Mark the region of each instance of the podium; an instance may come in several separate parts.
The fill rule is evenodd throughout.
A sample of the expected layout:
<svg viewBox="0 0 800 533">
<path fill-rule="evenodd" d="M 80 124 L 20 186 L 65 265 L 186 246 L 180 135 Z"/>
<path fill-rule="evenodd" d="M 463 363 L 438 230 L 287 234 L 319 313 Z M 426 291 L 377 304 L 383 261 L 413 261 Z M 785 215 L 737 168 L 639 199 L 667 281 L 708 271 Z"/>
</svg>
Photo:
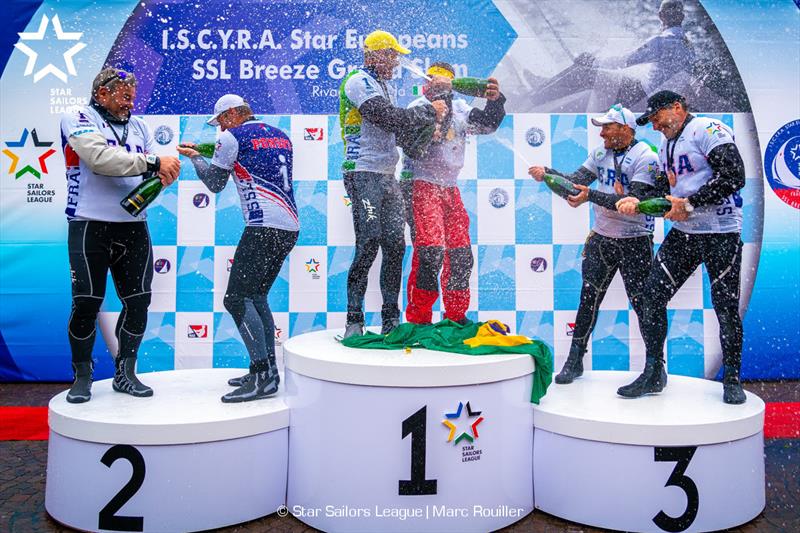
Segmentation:
<svg viewBox="0 0 800 533">
<path fill-rule="evenodd" d="M 533 413 L 530 400 L 534 363 L 530 355 L 470 356 L 419 349 L 391 351 L 347 348 L 334 341 L 334 331 L 321 331 L 294 337 L 285 342 L 286 396 L 291 413 L 287 510 L 306 524 L 327 531 L 489 531 L 507 526 L 533 511 L 532 457 Z"/>
<path fill-rule="evenodd" d="M 94 383 L 92 401 L 81 404 L 68 404 L 65 391 L 54 397 L 49 404 L 50 431 L 45 502 L 46 510 L 56 521 L 76 529 L 94 531 L 196 531 L 236 524 L 271 514 L 284 504 L 287 470 L 289 410 L 281 397 L 240 404 L 223 404 L 219 397 L 232 389 L 226 385 L 227 379 L 242 374 L 242 369 L 200 369 L 141 374 L 142 380 L 154 389 L 154 397 L 136 398 L 112 391 L 110 379 Z"/>
<path fill-rule="evenodd" d="M 286 370 L 279 394 L 272 398 L 240 404 L 221 404 L 229 378 L 241 374 L 241 369 L 180 370 L 141 375 L 156 393 L 148 399 L 112 392 L 110 379 L 95 383 L 90 403 L 68 404 L 65 391 L 50 401 L 50 432 L 45 508 L 54 519 L 75 529 L 97 531 L 198 531 L 241 523 L 274 513 L 291 513 L 306 524 L 327 531 L 491 531 L 510 525 L 537 509 L 577 523 L 619 530 L 652 531 L 710 531 L 738 526 L 756 517 L 765 506 L 763 442 L 764 402 L 748 392 L 745 405 L 724 405 L 720 383 L 672 375 L 663 393 L 632 400 L 616 396 L 616 389 L 637 377 L 635 372 L 588 372 L 569 386 L 552 385 L 538 406 L 530 404 L 534 360 L 528 355 L 472 356 L 419 349 L 403 350 L 348 349 L 334 340 L 339 329 L 294 336 L 284 344 Z"/>
<path fill-rule="evenodd" d="M 589 371 L 570 385 L 553 385 L 534 411 L 534 439 L 533 454 L 535 507 L 550 514 L 586 525 L 626 531 L 712 531 L 738 526 L 755 518 L 765 507 L 765 480 L 763 448 L 764 401 L 747 392 L 747 403 L 732 406 L 722 402 L 722 384 L 702 379 L 670 375 L 664 392 L 635 399 L 625 399 L 616 395 L 617 388 L 634 380 L 639 373 L 612 371 Z"/>
</svg>

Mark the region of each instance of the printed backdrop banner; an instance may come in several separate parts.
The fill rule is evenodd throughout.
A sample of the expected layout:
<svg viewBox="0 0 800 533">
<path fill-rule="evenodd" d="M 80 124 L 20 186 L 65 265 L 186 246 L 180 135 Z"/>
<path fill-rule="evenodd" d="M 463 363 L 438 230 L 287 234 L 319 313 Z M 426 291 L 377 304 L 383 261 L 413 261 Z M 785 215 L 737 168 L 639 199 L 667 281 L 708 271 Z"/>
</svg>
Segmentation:
<svg viewBox="0 0 800 533">
<path fill-rule="evenodd" d="M 341 181 L 343 152 L 338 115 L 338 90 L 345 73 L 362 63 L 362 38 L 377 27 L 393 32 L 412 53 L 409 57 L 422 70 L 433 61 L 450 61 L 459 76 L 496 76 L 507 99 L 508 115 L 496 133 L 470 139 L 459 185 L 468 212 L 475 264 L 469 318 L 500 318 L 516 332 L 539 338 L 553 348 L 559 367 L 567 355 L 579 299 L 583 245 L 594 218 L 588 205 L 574 209 L 527 176 L 528 165 L 545 165 L 572 173 L 602 141 L 590 118 L 618 102 L 640 113 L 649 94 L 667 88 L 685 95 L 693 111 L 732 127 L 745 162 L 742 287 L 740 304 L 745 330 L 743 376 L 755 379 L 800 378 L 800 148 L 800 10 L 793 0 L 684 0 L 682 17 L 659 12 L 660 0 L 551 0 L 387 1 L 379 5 L 366 1 L 210 1 L 201 4 L 171 0 L 17 1 L 7 6 L 0 46 L 0 380 L 70 380 L 71 372 L 66 326 L 70 312 L 70 275 L 66 243 L 66 186 L 59 121 L 64 111 L 88 103 L 92 79 L 104 65 L 127 69 L 138 76 L 136 111 L 151 125 L 160 154 L 174 154 L 179 142 L 213 142 L 218 132 L 205 124 L 219 95 L 240 93 L 267 122 L 288 132 L 295 149 L 295 186 L 302 231 L 270 294 L 278 345 L 290 335 L 345 325 L 347 271 L 354 252 L 350 203 Z M 179 182 L 164 191 L 147 213 L 154 246 L 153 300 L 138 365 L 142 372 L 180 368 L 247 366 L 247 351 L 222 302 L 236 244 L 244 226 L 235 187 L 211 194 L 185 159 Z M 707 273 L 700 267 L 670 303 L 666 354 L 670 373 L 714 377 L 719 373 L 721 354 Z M 586 360 L 593 369 L 641 369 L 645 355 L 637 322 L 617 275 L 601 308 Z M 122 307 L 109 278 L 95 349 L 98 377 L 110 375 L 116 344 L 112 329 Z M 368 323 L 380 323 L 379 259 L 371 270 L 366 305 Z M 404 68 L 394 79 L 399 104 L 407 105 L 421 80 Z M 636 135 L 657 147 L 662 138 L 647 125 Z M 658 246 L 670 224 L 658 219 L 654 238 Z M 410 247 L 403 267 L 410 271 Z"/>
</svg>

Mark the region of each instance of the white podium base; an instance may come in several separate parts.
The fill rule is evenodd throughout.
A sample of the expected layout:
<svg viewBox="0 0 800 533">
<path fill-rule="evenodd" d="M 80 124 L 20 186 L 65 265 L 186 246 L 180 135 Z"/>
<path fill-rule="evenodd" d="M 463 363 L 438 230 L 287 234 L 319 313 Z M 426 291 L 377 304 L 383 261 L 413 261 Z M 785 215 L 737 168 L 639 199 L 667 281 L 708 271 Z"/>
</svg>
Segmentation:
<svg viewBox="0 0 800 533">
<path fill-rule="evenodd" d="M 240 404 L 222 404 L 219 397 L 232 389 L 226 385 L 227 379 L 242 374 L 242 369 L 204 369 L 141 374 L 141 379 L 156 391 L 152 398 L 137 398 L 111 391 L 110 379 L 94 383 L 92 400 L 84 404 L 68 404 L 65 391 L 50 401 L 50 431 L 45 507 L 54 520 L 77 529 L 96 531 L 197 531 L 241 523 L 273 513 L 284 503 L 287 479 L 288 447 L 288 409 L 280 397 Z"/>
<path fill-rule="evenodd" d="M 323 531 L 408 531 L 463 532 L 496 530 L 517 521 L 533 510 L 532 456 L 533 414 L 530 405 L 532 359 L 528 356 L 469 356 L 414 349 L 411 353 L 381 350 L 350 349 L 334 342 L 334 332 L 324 331 L 294 337 L 285 344 L 287 375 L 287 402 L 292 410 L 289 463 L 288 510 L 300 520 Z"/>
<path fill-rule="evenodd" d="M 611 529 L 637 531 L 711 531 L 738 526 L 756 517 L 765 506 L 763 435 L 764 402 L 749 392 L 746 404 L 735 406 L 722 403 L 722 384 L 695 378 L 669 376 L 668 385 L 663 393 L 632 400 L 618 397 L 615 389 L 632 381 L 639 374 L 634 372 L 589 372 L 570 385 L 553 385 L 539 407 L 534 407 L 534 492 L 536 508 L 574 522 Z"/>
</svg>

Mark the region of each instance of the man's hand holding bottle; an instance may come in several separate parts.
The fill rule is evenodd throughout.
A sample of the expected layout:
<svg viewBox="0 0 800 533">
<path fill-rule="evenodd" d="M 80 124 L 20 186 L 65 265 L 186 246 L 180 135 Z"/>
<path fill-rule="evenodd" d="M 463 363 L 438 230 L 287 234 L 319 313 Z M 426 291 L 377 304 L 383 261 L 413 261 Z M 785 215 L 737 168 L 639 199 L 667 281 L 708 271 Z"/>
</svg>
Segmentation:
<svg viewBox="0 0 800 533">
<path fill-rule="evenodd" d="M 159 166 L 158 175 L 161 180 L 163 186 L 168 186 L 175 182 L 178 178 L 181 164 L 179 158 L 172 156 L 159 156 L 160 165 Z"/>
<path fill-rule="evenodd" d="M 500 94 L 499 83 L 496 78 L 490 77 L 488 80 L 488 84 L 484 96 L 487 100 L 494 101 L 500 98 Z"/>
</svg>

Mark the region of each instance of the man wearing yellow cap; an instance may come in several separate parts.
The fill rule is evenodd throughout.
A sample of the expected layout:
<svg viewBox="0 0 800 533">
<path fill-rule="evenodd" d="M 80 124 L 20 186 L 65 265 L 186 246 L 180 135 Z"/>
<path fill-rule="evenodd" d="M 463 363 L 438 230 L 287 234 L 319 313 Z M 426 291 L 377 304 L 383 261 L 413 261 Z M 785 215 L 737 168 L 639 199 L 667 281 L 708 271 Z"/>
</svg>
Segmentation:
<svg viewBox="0 0 800 533">
<path fill-rule="evenodd" d="M 414 155 L 404 150 L 403 177 L 404 186 L 411 181 L 410 223 L 414 248 L 412 266 L 408 282 L 408 306 L 406 310 L 406 321 L 423 324 L 432 322 L 432 307 L 439 296 L 439 279 L 441 270 L 441 289 L 446 319 L 465 324 L 470 299 L 469 282 L 473 261 L 469 232 L 469 218 L 463 204 L 457 184 L 458 175 L 464 165 L 466 135 L 494 133 L 505 116 L 504 97 L 500 92 L 497 80 L 491 77 L 484 96 L 488 100 L 484 109 L 470 106 L 464 99 L 453 98 L 452 92 L 437 89 L 437 81 L 454 79 L 454 69 L 447 62 L 432 63 L 427 72 L 431 79 L 423 88 L 424 96 L 409 104 L 411 109 L 433 102 L 444 102 L 449 110 L 442 124 L 437 124 L 432 143 L 424 153 Z"/>
<path fill-rule="evenodd" d="M 395 89 L 387 84 L 398 64 L 398 55 L 411 53 L 401 46 L 392 34 L 379 30 L 369 34 L 364 40 L 364 66 L 349 73 L 340 86 L 340 120 L 345 148 L 345 160 L 343 164 L 344 186 L 351 200 L 355 235 L 355 255 L 348 274 L 348 307 L 345 337 L 362 334 L 364 325 L 363 302 L 367 286 L 368 272 L 380 248 L 382 252 L 381 278 L 382 306 L 382 333 L 389 333 L 399 322 L 398 302 L 402 273 L 402 262 L 405 251 L 403 203 L 399 186 L 395 178 L 396 165 L 399 159 L 396 143 L 396 134 L 413 129 L 431 125 L 446 115 L 446 105 L 442 102 L 406 109 L 395 106 Z M 437 87 L 450 89 L 450 81 L 445 79 L 438 82 Z"/>
</svg>

